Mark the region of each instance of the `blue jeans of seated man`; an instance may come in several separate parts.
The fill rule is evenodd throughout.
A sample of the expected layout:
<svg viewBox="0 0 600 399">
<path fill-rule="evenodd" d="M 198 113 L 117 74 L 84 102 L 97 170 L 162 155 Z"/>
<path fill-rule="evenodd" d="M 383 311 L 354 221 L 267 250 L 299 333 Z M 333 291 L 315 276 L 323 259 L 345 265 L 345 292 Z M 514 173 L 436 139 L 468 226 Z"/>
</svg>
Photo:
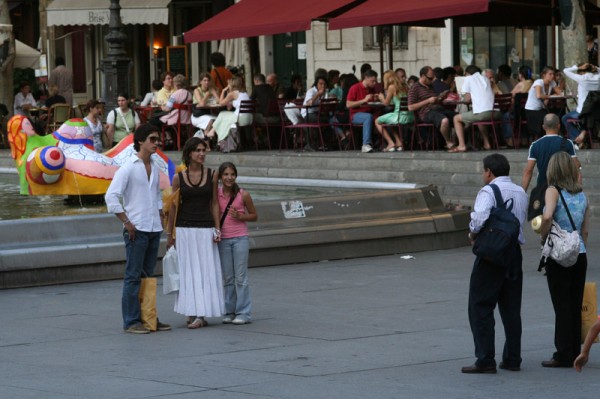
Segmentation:
<svg viewBox="0 0 600 399">
<path fill-rule="evenodd" d="M 126 250 L 126 264 L 122 297 L 122 306 L 123 328 L 126 329 L 136 324 L 141 323 L 141 314 L 139 298 L 139 291 L 142 276 L 149 277 L 153 275 L 157 259 L 158 251 L 160 242 L 161 232 L 145 232 L 136 230 L 134 240 L 130 240 L 127 230 L 123 230 L 123 234 Z"/>
<path fill-rule="evenodd" d="M 564 115 L 561 119 L 564 126 L 566 127 L 568 134 L 569 139 L 574 140 L 580 133 L 580 131 L 577 126 L 572 123 L 568 123 L 567 120 L 570 119 L 578 119 L 578 118 L 580 114 L 575 110 Z"/>
<path fill-rule="evenodd" d="M 371 113 L 357 112 L 352 117 L 352 124 L 362 124 L 363 126 L 362 131 L 363 129 L 363 145 L 371 144 L 371 138 L 373 122 L 373 116 Z"/>
<path fill-rule="evenodd" d="M 250 291 L 248 283 L 248 265 L 249 241 L 247 235 L 242 237 L 226 238 L 222 239 L 218 244 L 224 288 L 225 315 L 231 317 L 237 317 L 242 318 L 249 322 L 251 318 L 251 300 Z"/>
</svg>

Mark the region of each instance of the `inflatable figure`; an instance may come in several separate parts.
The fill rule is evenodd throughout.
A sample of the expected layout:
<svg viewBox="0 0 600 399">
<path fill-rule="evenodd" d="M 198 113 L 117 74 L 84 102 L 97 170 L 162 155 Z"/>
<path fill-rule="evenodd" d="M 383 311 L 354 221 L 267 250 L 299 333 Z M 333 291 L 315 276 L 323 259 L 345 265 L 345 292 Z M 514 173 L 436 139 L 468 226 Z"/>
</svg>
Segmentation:
<svg viewBox="0 0 600 399">
<path fill-rule="evenodd" d="M 117 169 L 131 158 L 137 155 L 133 147 L 133 135 L 129 135 L 107 152 L 103 154 L 96 153 L 93 148 L 93 140 L 87 123 L 81 119 L 70 119 L 51 135 L 41 136 L 36 133 L 30 119 L 21 115 L 15 115 L 9 120 L 7 128 L 12 157 L 15 161 L 20 178 L 21 195 L 92 195 L 105 193 Z M 161 169 L 160 185 L 163 190 L 169 188 L 175 171 L 175 166 L 164 153 L 158 151 L 153 156 Z"/>
</svg>

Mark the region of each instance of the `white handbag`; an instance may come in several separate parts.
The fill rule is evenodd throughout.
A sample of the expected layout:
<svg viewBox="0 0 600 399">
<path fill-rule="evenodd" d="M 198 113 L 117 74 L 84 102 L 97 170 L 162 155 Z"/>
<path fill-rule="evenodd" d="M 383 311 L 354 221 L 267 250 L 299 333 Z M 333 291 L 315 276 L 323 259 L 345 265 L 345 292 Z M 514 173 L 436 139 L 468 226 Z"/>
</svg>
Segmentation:
<svg viewBox="0 0 600 399">
<path fill-rule="evenodd" d="M 175 246 L 171 246 L 163 258 L 162 262 L 163 268 L 163 294 L 167 295 L 174 292 L 179 291 L 179 274 L 178 261 L 177 254 Z"/>
<path fill-rule="evenodd" d="M 561 200 L 564 206 L 574 231 L 570 232 L 562 229 L 556 221 L 553 221 L 550 230 L 543 247 L 542 252 L 542 258 L 545 263 L 547 258 L 550 258 L 563 267 L 572 267 L 577 261 L 580 250 L 580 237 L 565 201 L 559 188 L 558 190 Z"/>
</svg>

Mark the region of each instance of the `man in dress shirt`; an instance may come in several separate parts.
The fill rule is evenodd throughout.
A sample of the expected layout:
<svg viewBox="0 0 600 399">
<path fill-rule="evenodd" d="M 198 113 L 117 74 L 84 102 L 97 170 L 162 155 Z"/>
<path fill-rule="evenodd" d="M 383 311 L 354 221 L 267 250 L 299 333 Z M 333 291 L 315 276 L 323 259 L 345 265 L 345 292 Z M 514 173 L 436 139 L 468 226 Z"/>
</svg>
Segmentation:
<svg viewBox="0 0 600 399">
<path fill-rule="evenodd" d="M 512 200 L 513 207 L 511 211 L 517 218 L 521 224 L 518 241 L 506 255 L 511 261 L 508 267 L 499 266 L 477 257 L 474 263 L 470 281 L 468 310 L 469 320 L 474 340 L 476 361 L 474 365 L 461 368 L 463 373 L 496 373 L 495 348 L 495 331 L 494 308 L 498 305 L 506 336 L 500 368 L 513 371 L 519 371 L 521 362 L 521 335 L 522 329 L 520 316 L 522 292 L 522 257 L 520 245 L 524 243 L 522 226 L 526 219 L 527 209 L 527 195 L 521 187 L 513 183 L 509 177 L 510 165 L 506 157 L 500 154 L 492 154 L 483 159 L 483 181 L 486 185 L 478 193 L 471 216 L 469 238 L 473 242 L 479 232 L 483 229 L 492 208 L 496 206 L 495 196 L 489 184 L 497 185 L 505 202 Z"/>
<path fill-rule="evenodd" d="M 125 332 L 137 334 L 146 334 L 150 332 L 142 323 L 140 305 L 138 297 L 142 275 L 147 277 L 152 276 L 155 268 L 162 230 L 163 205 L 159 185 L 159 170 L 151 156 L 156 153 L 159 143 L 159 132 L 152 124 L 143 124 L 137 128 L 134 134 L 134 149 L 138 152 L 137 157 L 122 166 L 116 173 L 105 195 L 106 204 L 109 213 L 115 213 L 117 217 L 123 224 L 123 233 L 126 250 L 126 262 L 122 300 L 123 327 Z M 172 329 L 169 325 L 158 322 L 158 330 L 163 331 Z"/>
</svg>

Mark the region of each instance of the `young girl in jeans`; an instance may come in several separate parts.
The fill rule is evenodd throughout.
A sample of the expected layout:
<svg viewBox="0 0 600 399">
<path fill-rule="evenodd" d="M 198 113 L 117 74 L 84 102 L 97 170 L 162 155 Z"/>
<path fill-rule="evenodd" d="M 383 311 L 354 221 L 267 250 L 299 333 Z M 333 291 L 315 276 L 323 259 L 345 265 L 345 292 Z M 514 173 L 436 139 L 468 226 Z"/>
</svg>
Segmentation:
<svg viewBox="0 0 600 399">
<path fill-rule="evenodd" d="M 251 300 L 248 282 L 248 263 L 249 247 L 248 234 L 246 222 L 257 220 L 257 214 L 251 196 L 247 191 L 240 189 L 236 182 L 237 170 L 234 164 L 230 162 L 224 162 L 218 170 L 222 185 L 218 188 L 218 197 L 221 219 L 221 240 L 218 244 L 224 285 L 225 307 L 225 316 L 222 322 L 226 324 L 232 323 L 238 325 L 250 323 L 251 319 Z"/>
</svg>

